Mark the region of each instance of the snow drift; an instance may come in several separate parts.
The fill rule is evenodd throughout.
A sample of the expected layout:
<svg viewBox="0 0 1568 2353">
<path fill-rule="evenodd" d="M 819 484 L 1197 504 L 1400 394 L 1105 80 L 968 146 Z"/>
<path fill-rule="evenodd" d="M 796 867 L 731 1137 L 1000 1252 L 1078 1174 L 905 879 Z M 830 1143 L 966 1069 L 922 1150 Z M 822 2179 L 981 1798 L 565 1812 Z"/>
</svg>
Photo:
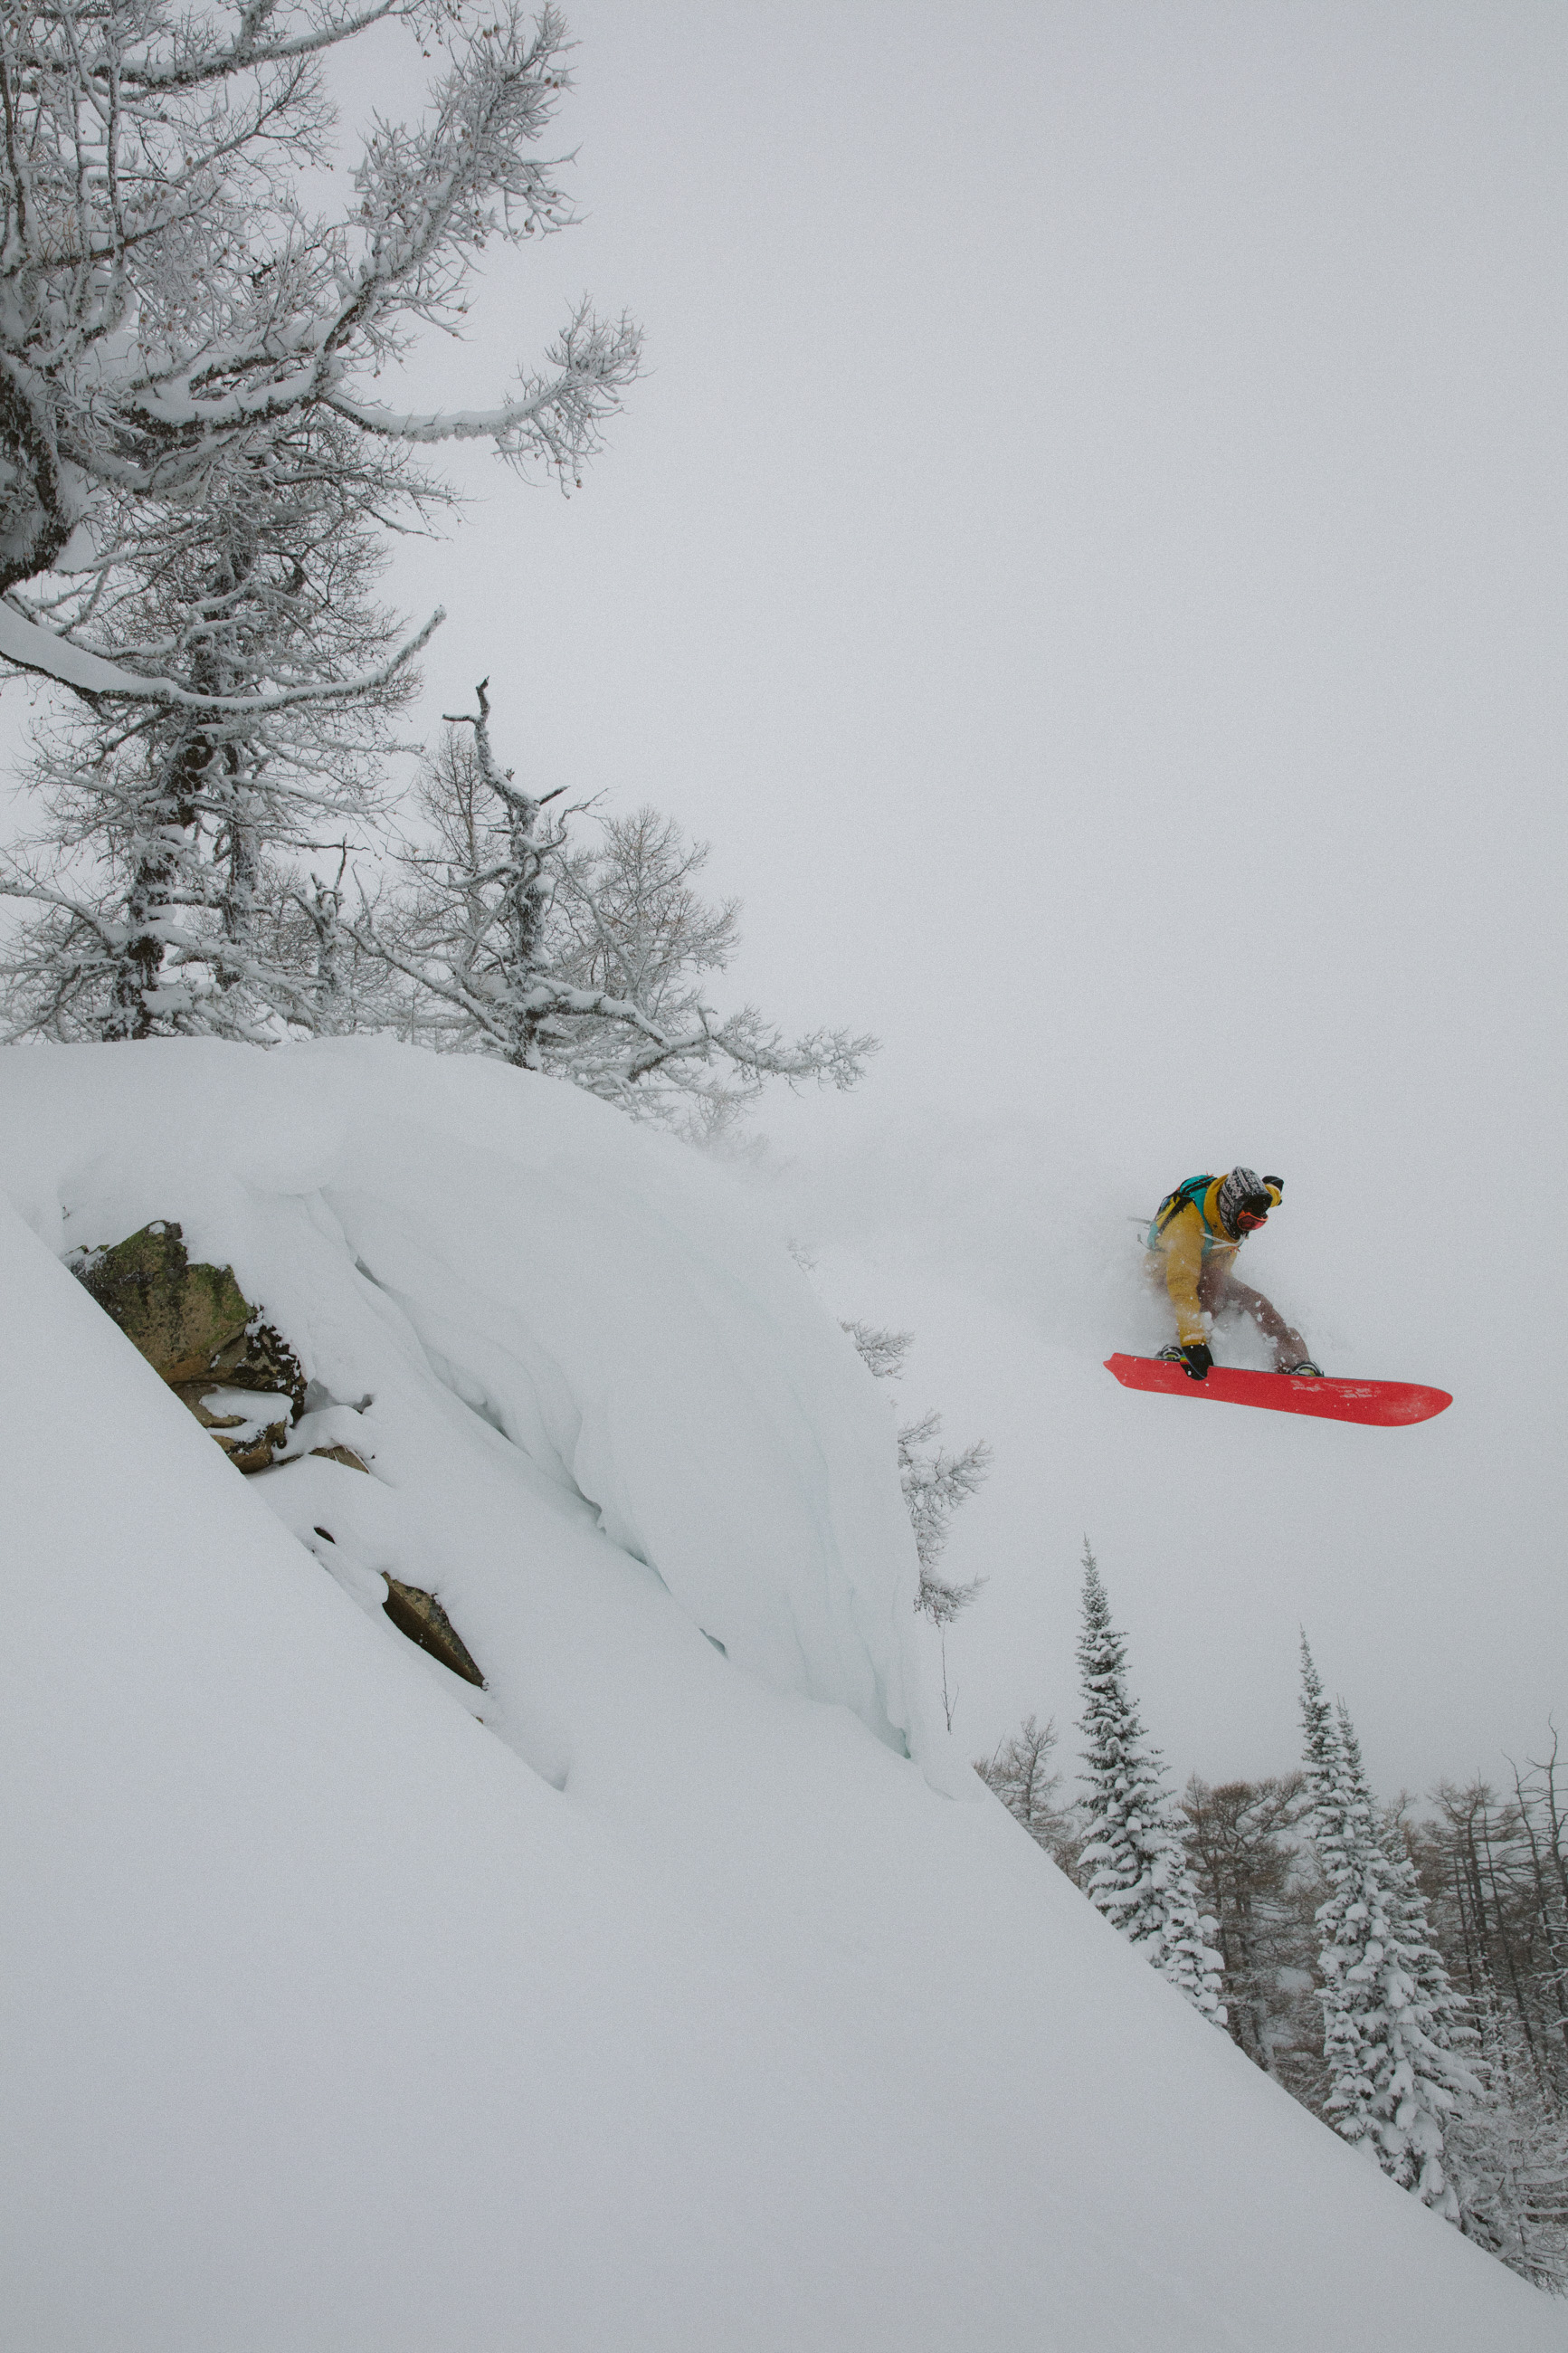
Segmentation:
<svg viewBox="0 0 1568 2353">
<path fill-rule="evenodd" d="M 475 1060 L 429 1057 L 368 1039 L 266 1056 L 209 1041 L 82 1050 L 74 1087 L 52 1050 L 12 1055 L 5 1080 L 4 1181 L 57 1252 L 114 1241 L 155 1217 L 180 1222 L 191 1257 L 232 1264 L 242 1289 L 288 1335 L 320 1394 L 368 1403 L 349 1433 L 395 1486 L 416 1485 L 454 1452 L 454 1440 L 418 1434 L 430 1417 L 469 1449 L 497 1432 L 564 1496 L 589 1504 L 613 1543 L 650 1566 L 731 1659 L 778 1686 L 849 1706 L 901 1753 L 911 1728 L 910 1605 L 918 1574 L 886 1417 L 853 1352 L 783 1248 L 760 1246 L 755 1219 L 721 1177 L 666 1137 L 646 1135 L 581 1092 Z M 440 1533 L 410 1494 L 405 1546 L 416 1566 L 458 1580 L 470 1536 L 448 1510 Z M 399 1567 L 395 1508 L 378 1496 L 369 1509 L 379 1569 Z"/>
<path fill-rule="evenodd" d="M 1267 2082 L 1114 1936 L 975 1782 L 955 1779 L 923 1713 L 910 1641 L 913 1568 L 880 1398 L 793 1266 L 715 1174 L 570 1092 L 494 1068 L 356 1043 L 262 1055 L 211 1044 L 8 1051 L 0 1068 L 0 1261 L 16 1337 L 0 1360 L 7 1512 L 5 2046 L 1 2211 L 8 2340 L 32 2353 L 371 2353 L 504 2348 L 1046 2348 L 1562 2346 L 1558 2312 L 1391 2187 Z M 312 1457 L 243 1480 L 55 1259 L 163 1216 L 182 1220 L 192 1256 L 226 1261 L 300 1350 L 316 1388 L 297 1443 L 352 1442 L 373 1475 Z M 439 1593 L 489 1680 L 475 1694 L 405 1642 L 375 1607 L 383 1570 Z"/>
</svg>

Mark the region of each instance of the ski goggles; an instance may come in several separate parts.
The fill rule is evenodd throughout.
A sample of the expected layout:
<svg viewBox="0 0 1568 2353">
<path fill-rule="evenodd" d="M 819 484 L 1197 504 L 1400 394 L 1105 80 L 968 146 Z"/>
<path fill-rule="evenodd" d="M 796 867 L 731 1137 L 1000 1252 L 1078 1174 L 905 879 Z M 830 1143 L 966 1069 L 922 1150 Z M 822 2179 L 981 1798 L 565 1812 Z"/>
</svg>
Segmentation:
<svg viewBox="0 0 1568 2353">
<path fill-rule="evenodd" d="M 1246 1234 L 1262 1228 L 1267 1222 L 1268 1210 L 1259 1212 L 1247 1208 L 1241 1208 L 1237 1214 L 1237 1227 L 1239 1233 Z"/>
</svg>

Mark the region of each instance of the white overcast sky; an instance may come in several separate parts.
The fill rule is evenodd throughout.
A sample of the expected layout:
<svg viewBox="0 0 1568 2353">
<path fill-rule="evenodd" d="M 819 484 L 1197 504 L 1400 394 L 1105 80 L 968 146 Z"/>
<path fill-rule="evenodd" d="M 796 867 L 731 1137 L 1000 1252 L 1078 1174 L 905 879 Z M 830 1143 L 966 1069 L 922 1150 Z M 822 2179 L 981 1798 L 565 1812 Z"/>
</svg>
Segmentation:
<svg viewBox="0 0 1568 2353">
<path fill-rule="evenodd" d="M 1294 1164 L 1350 1127 L 1370 1187 L 1396 1187 L 1406 1222 L 1434 1159 L 1487 1142 L 1488 1185 L 1510 1194 L 1540 1171 L 1537 1094 L 1548 1080 L 1561 897 L 1568 19 L 1558 5 L 1373 5 L 642 6 L 588 0 L 572 10 L 579 87 L 563 113 L 586 223 L 494 276 L 468 353 L 431 352 L 426 380 L 480 394 L 582 289 L 646 322 L 649 371 L 580 498 L 523 497 L 479 459 L 467 470 L 486 501 L 447 550 L 407 571 L 409 603 L 440 595 L 453 613 L 429 666 L 437 701 L 489 669 L 515 757 L 541 775 L 657 799 L 715 841 L 718 873 L 747 899 L 746 984 L 790 1018 L 868 1024 L 887 1038 L 879 1093 L 990 1105 L 1001 1093 L 1182 1166 L 1218 1153 Z"/>
<path fill-rule="evenodd" d="M 1444 1423 L 1341 1450 L 1184 1439 L 1142 1399 L 1092 1440 L 1058 1386 L 1005 1451 L 973 1525 L 1018 1546 L 1036 1513 L 1057 1599 L 1026 1604 L 1024 1567 L 997 1555 L 968 1640 L 977 1737 L 1030 1704 L 1071 1712 L 1070 1565 L 1086 1525 L 1148 1664 L 1152 1713 L 1183 1769 L 1262 1769 L 1289 1762 L 1293 1627 L 1306 1618 L 1386 1786 L 1491 1763 L 1568 1699 L 1564 1567 L 1563 697 L 1568 18 L 1561 5 L 1121 0 L 752 5 L 574 0 L 576 88 L 560 119 L 584 225 L 487 269 L 466 344 L 427 343 L 410 374 L 420 399 L 488 400 L 582 291 L 645 322 L 648 367 L 580 494 L 565 501 L 466 451 L 470 514 L 447 544 L 409 550 L 394 579 L 405 607 L 450 611 L 427 663 L 427 713 L 458 708 L 487 672 L 506 757 L 541 782 L 658 804 L 714 844 L 713 885 L 745 900 L 742 992 L 789 1027 L 846 1022 L 886 1041 L 865 1091 L 767 1118 L 826 1236 L 884 1266 L 889 1316 L 956 1269 L 946 1348 L 965 1407 L 986 1385 L 963 1347 L 1064 1345 L 1100 1418 L 1110 1348 L 1073 1259 L 1086 1208 L 1121 1218 L 1193 1170 L 1242 1162 L 1287 1174 L 1289 1208 L 1253 1254 L 1340 1369 L 1436 1380 L 1459 1398 Z M 406 103 L 407 44 L 389 36 L 354 63 L 350 102 Z"/>
<path fill-rule="evenodd" d="M 582 0 L 576 90 L 563 118 L 585 224 L 492 274 L 466 353 L 426 353 L 419 384 L 479 398 L 583 289 L 644 321 L 649 368 L 579 498 L 517 491 L 477 457 L 465 530 L 399 577 L 406 602 L 450 607 L 428 670 L 437 710 L 489 671 L 507 754 L 540 779 L 660 804 L 714 843 L 713 879 L 747 905 L 740 988 L 787 1023 L 869 1026 L 886 1046 L 863 1093 L 767 1117 L 817 1223 L 872 1272 L 845 1310 L 929 1324 L 911 1388 L 997 1442 L 998 1467 L 960 1549 L 993 1580 L 963 1630 L 972 1729 L 985 1739 L 1029 1704 L 1072 1713 L 1072 1562 L 1090 1526 L 1174 1761 L 1215 1774 L 1290 1762 L 1295 1625 L 1306 1620 L 1386 1788 L 1497 1765 L 1568 1700 L 1564 1554 L 1563 702 L 1568 18 L 1558 5 L 1075 5 L 658 6 Z M 1369 1438 L 1234 1417 L 1223 1440 L 1108 1389 L 1115 1298 L 1081 1279 L 1087 1192 L 1110 1222 L 1196 1168 L 1242 1161 L 1288 1174 L 1289 1208 L 1253 1256 L 1339 1369 L 1433 1379 L 1459 1400 L 1432 1430 Z M 1024 1363 L 1036 1338 L 1069 1347 L 1070 1375 Z"/>
</svg>

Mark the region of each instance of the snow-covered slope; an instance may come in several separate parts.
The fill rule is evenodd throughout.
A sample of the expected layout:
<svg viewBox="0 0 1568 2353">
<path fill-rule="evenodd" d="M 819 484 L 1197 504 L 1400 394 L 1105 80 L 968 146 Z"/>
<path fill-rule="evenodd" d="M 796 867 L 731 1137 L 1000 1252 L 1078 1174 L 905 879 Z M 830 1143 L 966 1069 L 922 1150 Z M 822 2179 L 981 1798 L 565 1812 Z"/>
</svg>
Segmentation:
<svg viewBox="0 0 1568 2353">
<path fill-rule="evenodd" d="M 309 1374 L 337 1400 L 374 1399 L 365 1415 L 309 1431 L 376 1448 L 379 1477 L 403 1493 L 369 1503 L 355 1483 L 359 1519 L 337 1542 L 372 1546 L 376 1563 L 468 1602 L 462 1564 L 503 1532 L 476 1541 L 489 1462 L 528 1458 L 539 1488 L 658 1572 L 728 1656 L 779 1686 L 848 1705 L 902 1754 L 914 1724 L 907 1664 L 916 1567 L 886 1422 L 856 1356 L 785 1251 L 757 1247 L 755 1219 L 727 1184 L 668 1139 L 646 1135 L 584 1094 L 482 1064 L 362 1040 L 276 1056 L 207 1042 L 9 1055 L 0 1088 L 0 1175 L 55 1249 L 110 1242 L 154 1217 L 180 1220 L 191 1258 L 225 1261 L 294 1344 Z M 292 1518 L 311 1526 L 295 1502 L 319 1476 L 314 1467 L 287 1477 Z"/>
<path fill-rule="evenodd" d="M 23 1217 L 0 1209 L 6 1533 L 4 2242 L 6 2340 L 29 2353 L 446 2353 L 446 2348 L 1040 2348 L 1563 2346 L 1558 2312 L 1391 2188 L 1258 2075 L 1108 1930 L 977 1785 L 954 1779 L 908 1684 L 908 1561 L 881 1403 L 788 1262 L 711 1174 L 565 1091 L 483 1067 L 357 1045 L 262 1056 L 216 1046 L 13 1051 L 0 1060 L 4 1181 Z M 160 1216 L 181 1218 L 193 1255 L 231 1260 L 333 1397 L 307 1435 L 353 1433 L 373 1477 L 315 1459 L 243 1480 L 50 1254 Z M 364 1608 L 383 1564 L 438 1590 L 491 1683 L 471 1694 Z"/>
</svg>

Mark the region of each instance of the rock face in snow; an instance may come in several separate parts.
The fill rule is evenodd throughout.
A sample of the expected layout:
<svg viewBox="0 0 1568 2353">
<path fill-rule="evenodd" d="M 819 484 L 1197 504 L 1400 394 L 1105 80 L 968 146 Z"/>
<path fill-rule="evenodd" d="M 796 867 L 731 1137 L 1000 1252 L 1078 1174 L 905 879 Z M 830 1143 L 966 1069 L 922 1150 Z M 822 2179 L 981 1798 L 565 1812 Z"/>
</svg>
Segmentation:
<svg viewBox="0 0 1568 2353">
<path fill-rule="evenodd" d="M 1394 2188 L 1289 2101 L 1126 1947 L 972 1778 L 956 1803 L 900 1751 L 925 1739 L 910 1651 L 914 1563 L 880 1398 L 795 1268 L 709 1170 L 545 1082 L 361 1045 L 272 1055 L 183 1044 L 0 1054 L 0 1282 L 28 1355 L 0 1354 L 0 1425 L 8 1434 L 3 1606 L 30 1641 L 0 1648 L 6 1899 L 0 1918 L 0 2310 L 26 2353 L 1319 2353 L 1325 2345 L 1562 2353 L 1563 2316 Z M 314 1386 L 283 1463 L 241 1480 L 58 1262 L 77 1242 L 163 1218 L 279 1316 Z M 481 1694 L 401 1640 L 381 1607 L 393 1574 L 447 1604 L 490 1676 Z M 91 1404 L 99 1440 L 85 1456 L 58 1411 L 62 1395 Z M 192 1166 L 167 1135 L 228 1140 Z"/>
<path fill-rule="evenodd" d="M 74 1253 L 74 1270 L 87 1290 L 242 1472 L 267 1468 L 283 1448 L 289 1426 L 302 1408 L 306 1385 L 297 1358 L 288 1344 L 242 1293 L 229 1266 L 190 1262 L 178 1222 L 156 1219 L 121 1240 Z"/>
<path fill-rule="evenodd" d="M 483 1688 L 486 1681 L 438 1599 L 389 1575 L 384 1612 L 393 1623 L 411 1641 L 468 1683 Z"/>
<path fill-rule="evenodd" d="M 242 1342 L 255 1311 L 241 1293 L 230 1268 L 190 1263 L 179 1225 L 158 1219 L 126 1238 L 81 1252 L 73 1267 L 87 1290 L 164 1380 L 173 1385 L 197 1381 L 208 1374 L 223 1351 Z"/>
</svg>

